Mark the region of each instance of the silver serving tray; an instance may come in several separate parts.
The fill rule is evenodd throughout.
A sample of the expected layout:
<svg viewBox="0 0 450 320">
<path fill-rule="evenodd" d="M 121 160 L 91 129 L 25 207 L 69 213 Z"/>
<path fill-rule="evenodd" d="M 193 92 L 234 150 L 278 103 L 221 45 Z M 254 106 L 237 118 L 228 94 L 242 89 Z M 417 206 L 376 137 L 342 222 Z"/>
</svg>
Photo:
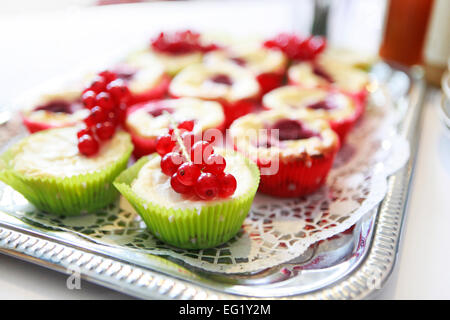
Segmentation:
<svg viewBox="0 0 450 320">
<path fill-rule="evenodd" d="M 403 114 L 398 130 L 410 142 L 411 156 L 406 165 L 388 180 L 388 192 L 382 203 L 358 222 L 352 231 L 314 245 L 299 257 L 287 263 L 255 273 L 226 275 L 199 270 L 171 257 L 143 254 L 145 261 L 129 254 L 124 250 L 98 244 L 71 233 L 52 230 L 47 227 L 25 222 L 3 212 L 0 206 L 0 252 L 62 272 L 67 272 L 76 266 L 83 279 L 139 298 L 156 299 L 238 299 L 259 298 L 318 299 L 359 299 L 373 297 L 386 281 L 393 268 L 398 250 L 410 183 L 418 144 L 421 111 L 425 94 L 422 69 L 416 68 L 406 70 L 390 66 L 384 63 L 378 63 L 371 71 L 378 81 L 386 85 L 396 105 Z M 0 145 L 17 136 L 17 125 L 13 119 L 0 127 Z"/>
</svg>

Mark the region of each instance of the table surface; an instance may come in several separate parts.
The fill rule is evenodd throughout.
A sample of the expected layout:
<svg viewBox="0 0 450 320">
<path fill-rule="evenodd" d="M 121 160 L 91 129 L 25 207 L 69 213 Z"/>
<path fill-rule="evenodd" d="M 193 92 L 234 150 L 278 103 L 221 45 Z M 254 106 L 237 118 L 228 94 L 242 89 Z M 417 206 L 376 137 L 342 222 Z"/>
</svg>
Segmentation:
<svg viewBox="0 0 450 320">
<path fill-rule="evenodd" d="M 72 71 L 86 62 L 99 61 L 107 52 L 113 55 L 145 41 L 150 33 L 160 29 L 190 26 L 199 30 L 214 26 L 218 32 L 240 32 L 244 26 L 247 33 L 271 33 L 282 30 L 296 30 L 304 32 L 309 28 L 311 7 L 309 1 L 302 1 L 301 5 L 289 2 L 283 3 L 270 2 L 260 6 L 240 3 L 238 12 L 232 2 L 226 6 L 216 3 L 160 3 L 143 6 L 128 5 L 121 7 L 113 6 L 101 8 L 80 9 L 76 7 L 61 11 L 6 14 L 0 14 L 0 29 L 2 33 L 0 68 L 3 76 L 0 82 L 0 109 L 8 108 L 9 101 L 24 91 L 50 78 Z M 440 97 L 439 91 L 435 89 L 429 92 L 430 98 L 424 107 L 420 143 L 398 260 L 393 273 L 383 289 L 379 290 L 376 297 L 380 299 L 449 299 L 450 269 L 450 234 L 446 229 L 450 224 L 450 198 L 446 192 L 450 185 L 450 135 L 440 123 L 437 110 Z M 0 299 L 129 299 L 126 295 L 83 281 L 80 289 L 69 290 L 66 285 L 67 276 L 5 255 L 0 255 Z M 335 8 L 332 24 L 334 35 L 332 41 L 346 43 L 345 39 L 356 39 L 360 49 L 376 49 L 379 37 L 381 9 L 371 1 L 364 1 L 365 5 L 358 8 L 359 1 L 350 1 L 354 5 L 348 9 L 357 12 L 370 12 L 371 23 L 366 24 L 367 32 L 372 32 L 373 37 L 363 37 L 364 32 L 354 31 L 339 18 L 345 8 Z M 337 32 L 338 27 L 346 33 L 346 38 Z M 265 23 L 269 15 L 272 23 Z M 105 33 L 104 25 L 111 26 Z M 305 19 L 295 19 L 302 14 Z M 364 42 L 368 38 L 372 39 L 370 43 Z"/>
</svg>

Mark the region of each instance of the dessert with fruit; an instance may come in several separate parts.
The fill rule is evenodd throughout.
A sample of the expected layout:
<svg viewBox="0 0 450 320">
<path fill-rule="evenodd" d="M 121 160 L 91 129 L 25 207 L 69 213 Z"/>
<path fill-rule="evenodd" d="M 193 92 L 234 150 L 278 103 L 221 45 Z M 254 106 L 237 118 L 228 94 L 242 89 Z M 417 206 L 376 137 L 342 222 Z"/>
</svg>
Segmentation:
<svg viewBox="0 0 450 320">
<path fill-rule="evenodd" d="M 245 154 L 251 159 L 256 162 L 261 171 L 261 179 L 259 191 L 276 197 L 297 197 L 309 194 L 319 189 L 325 182 L 333 163 L 334 158 L 340 146 L 337 134 L 332 130 L 327 122 L 323 120 L 304 117 L 291 111 L 264 111 L 258 114 L 250 114 L 236 120 L 230 127 L 230 133 L 235 149 Z"/>
<path fill-rule="evenodd" d="M 259 181 L 259 172 L 257 166 L 238 153 L 213 147 L 209 141 L 188 139 L 182 134 L 191 131 L 178 128 L 179 123 L 174 123 L 172 132 L 159 136 L 156 145 L 157 154 L 143 157 L 119 176 L 114 183 L 116 187 L 142 217 L 150 231 L 158 238 L 167 243 L 177 247 L 195 249 L 214 247 L 231 239 L 239 230 L 251 206 Z"/>
<path fill-rule="evenodd" d="M 129 96 L 128 88 L 111 71 L 103 71 L 98 74 L 84 91 L 81 99 L 87 114 L 82 123 L 64 128 L 55 128 L 39 132 L 28 136 L 1 155 L 0 160 L 0 180 L 13 187 L 38 208 L 44 211 L 60 215 L 74 215 L 93 212 L 111 203 L 117 198 L 118 194 L 111 184 L 119 173 L 125 169 L 133 148 L 129 134 L 120 129 L 125 117 Z"/>
</svg>

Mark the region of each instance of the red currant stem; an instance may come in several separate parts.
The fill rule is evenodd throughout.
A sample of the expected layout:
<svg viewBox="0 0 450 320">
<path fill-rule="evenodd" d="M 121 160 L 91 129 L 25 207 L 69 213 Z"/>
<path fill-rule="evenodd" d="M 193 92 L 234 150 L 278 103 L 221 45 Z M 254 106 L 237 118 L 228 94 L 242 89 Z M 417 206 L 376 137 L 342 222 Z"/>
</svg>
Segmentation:
<svg viewBox="0 0 450 320">
<path fill-rule="evenodd" d="M 180 132 L 175 121 L 171 115 L 170 113 L 165 110 L 163 110 L 163 114 L 164 114 L 168 117 L 171 124 L 173 128 L 173 133 L 174 133 L 177 140 L 178 145 L 179 145 L 182 152 L 183 157 L 188 161 L 186 162 L 191 162 L 190 157 L 188 153 L 181 137 Z"/>
</svg>

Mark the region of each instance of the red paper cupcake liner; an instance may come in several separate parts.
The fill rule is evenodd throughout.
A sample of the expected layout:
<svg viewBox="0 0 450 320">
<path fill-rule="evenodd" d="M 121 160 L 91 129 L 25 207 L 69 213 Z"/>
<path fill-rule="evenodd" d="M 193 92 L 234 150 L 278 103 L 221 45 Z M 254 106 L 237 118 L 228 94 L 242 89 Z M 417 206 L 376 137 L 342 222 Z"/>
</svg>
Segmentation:
<svg viewBox="0 0 450 320">
<path fill-rule="evenodd" d="M 168 91 L 168 88 L 170 84 L 171 79 L 168 75 L 164 75 L 159 83 L 154 87 L 144 92 L 137 94 L 132 94 L 130 103 L 131 105 L 139 103 L 157 99 L 160 99 L 164 97 Z"/>
<path fill-rule="evenodd" d="M 240 100 L 233 102 L 224 101 L 219 100 L 218 102 L 222 105 L 225 116 L 225 128 L 228 128 L 234 120 L 247 114 L 253 111 L 256 106 L 255 101 L 249 100 Z"/>
<path fill-rule="evenodd" d="M 303 196 L 312 193 L 316 191 L 325 184 L 327 176 L 332 166 L 336 151 L 335 153 L 324 156 L 315 156 L 306 160 L 300 159 L 295 159 L 287 161 L 280 160 L 279 164 L 279 168 L 276 174 L 272 175 L 261 175 L 259 191 L 266 194 L 274 196 L 286 198 Z M 260 168 L 268 166 L 262 164 L 260 160 L 256 161 Z"/>
<path fill-rule="evenodd" d="M 284 73 L 282 72 L 272 72 L 268 73 L 263 73 L 257 76 L 257 80 L 260 86 L 261 92 L 261 97 L 268 92 L 272 90 L 281 86 L 283 82 L 284 77 Z"/>
<path fill-rule="evenodd" d="M 330 125 L 333 130 L 338 134 L 340 140 L 341 146 L 346 142 L 346 138 L 349 133 L 353 128 L 355 124 L 363 115 L 365 111 L 365 107 L 367 98 L 367 94 L 363 94 L 363 97 L 359 94 L 351 99 L 355 100 L 354 101 L 356 106 L 354 115 L 348 118 L 344 119 L 340 121 L 330 121 Z M 367 91 L 368 90 L 362 90 Z"/>
</svg>

